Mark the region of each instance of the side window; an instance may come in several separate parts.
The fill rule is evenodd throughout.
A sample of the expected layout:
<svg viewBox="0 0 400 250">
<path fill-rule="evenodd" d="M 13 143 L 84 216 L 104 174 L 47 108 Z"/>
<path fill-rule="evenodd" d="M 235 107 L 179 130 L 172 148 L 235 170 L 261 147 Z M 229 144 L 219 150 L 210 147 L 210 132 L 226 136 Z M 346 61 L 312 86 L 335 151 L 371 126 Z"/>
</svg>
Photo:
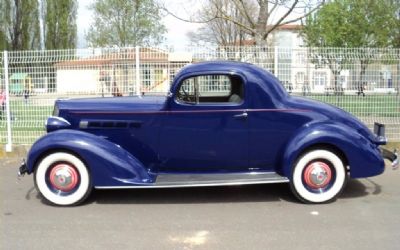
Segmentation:
<svg viewBox="0 0 400 250">
<path fill-rule="evenodd" d="M 244 86 L 241 78 L 237 76 L 227 75 L 202 75 L 185 79 L 182 83 L 178 91 L 176 99 L 180 102 L 187 103 L 197 104 L 208 103 L 236 103 L 238 104 L 242 102 L 244 98 Z"/>
<path fill-rule="evenodd" d="M 196 93 L 195 86 L 198 84 L 195 84 L 196 78 L 189 78 L 185 80 L 184 80 L 181 85 L 176 96 L 176 97 L 179 102 L 188 103 L 197 103 L 196 97 Z"/>
</svg>

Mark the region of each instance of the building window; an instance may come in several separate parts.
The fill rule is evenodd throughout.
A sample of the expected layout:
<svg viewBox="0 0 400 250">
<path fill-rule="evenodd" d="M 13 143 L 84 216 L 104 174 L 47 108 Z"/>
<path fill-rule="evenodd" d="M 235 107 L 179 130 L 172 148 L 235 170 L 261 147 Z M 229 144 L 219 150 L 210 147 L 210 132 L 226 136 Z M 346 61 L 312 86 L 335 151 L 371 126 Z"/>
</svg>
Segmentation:
<svg viewBox="0 0 400 250">
<path fill-rule="evenodd" d="M 305 52 L 297 52 L 296 55 L 296 64 L 301 65 L 305 65 L 306 63 L 306 56 Z"/>
<path fill-rule="evenodd" d="M 143 86 L 145 89 L 149 89 L 151 86 L 152 81 L 151 66 L 149 65 L 142 65 L 141 68 L 142 78 L 142 82 Z"/>
<path fill-rule="evenodd" d="M 296 84 L 304 84 L 305 74 L 304 72 L 297 72 L 296 75 Z"/>
<path fill-rule="evenodd" d="M 314 72 L 313 78 L 313 82 L 314 86 L 318 87 L 322 87 L 326 86 L 327 79 L 327 75 L 326 72 Z"/>
<path fill-rule="evenodd" d="M 305 45 L 303 38 L 300 34 L 297 34 L 296 39 L 296 45 L 299 47 L 304 47 Z"/>
</svg>

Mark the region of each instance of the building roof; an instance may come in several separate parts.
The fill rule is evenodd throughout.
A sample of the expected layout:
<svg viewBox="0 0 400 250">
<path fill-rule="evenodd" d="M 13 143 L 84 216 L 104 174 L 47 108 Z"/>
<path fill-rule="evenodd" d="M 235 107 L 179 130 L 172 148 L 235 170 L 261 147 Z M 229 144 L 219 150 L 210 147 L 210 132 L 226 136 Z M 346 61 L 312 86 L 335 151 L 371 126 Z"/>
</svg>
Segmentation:
<svg viewBox="0 0 400 250">
<path fill-rule="evenodd" d="M 303 25 L 297 24 L 284 24 L 286 25 L 279 26 L 275 29 L 277 30 L 281 30 L 294 31 L 298 31 L 302 29 L 303 27 Z M 272 25 L 268 25 L 267 28 L 271 28 L 273 27 Z"/>
<path fill-rule="evenodd" d="M 117 64 L 121 62 L 125 63 L 128 62 L 136 62 L 136 52 L 135 48 L 130 48 L 126 49 L 120 49 L 123 51 L 106 53 L 99 55 L 83 58 L 78 58 L 73 60 L 63 61 L 54 64 L 54 66 L 59 67 L 88 66 L 99 66 L 106 65 Z M 168 52 L 163 50 L 150 48 L 140 48 L 139 55 L 139 60 L 142 62 L 168 62 Z"/>
</svg>

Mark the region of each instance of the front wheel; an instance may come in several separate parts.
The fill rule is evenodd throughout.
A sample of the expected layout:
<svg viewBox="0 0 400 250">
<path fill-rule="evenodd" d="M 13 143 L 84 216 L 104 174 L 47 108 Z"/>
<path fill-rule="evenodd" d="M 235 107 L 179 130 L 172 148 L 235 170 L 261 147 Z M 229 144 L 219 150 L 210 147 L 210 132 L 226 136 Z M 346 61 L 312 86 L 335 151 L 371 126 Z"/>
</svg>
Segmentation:
<svg viewBox="0 0 400 250">
<path fill-rule="evenodd" d="M 44 157 L 38 164 L 34 174 L 35 185 L 38 190 L 47 201 L 56 205 L 64 206 L 77 205 L 87 198 L 91 191 L 91 185 L 90 176 L 87 168 L 83 162 L 73 154 L 62 152 L 55 152 Z"/>
<path fill-rule="evenodd" d="M 342 160 L 334 153 L 327 150 L 320 149 L 310 151 L 302 155 L 297 161 L 293 169 L 290 183 L 293 193 L 302 201 L 306 203 L 322 203 L 329 202 L 337 198 L 337 197 L 343 189 L 347 180 L 347 175 L 345 167 Z"/>
</svg>

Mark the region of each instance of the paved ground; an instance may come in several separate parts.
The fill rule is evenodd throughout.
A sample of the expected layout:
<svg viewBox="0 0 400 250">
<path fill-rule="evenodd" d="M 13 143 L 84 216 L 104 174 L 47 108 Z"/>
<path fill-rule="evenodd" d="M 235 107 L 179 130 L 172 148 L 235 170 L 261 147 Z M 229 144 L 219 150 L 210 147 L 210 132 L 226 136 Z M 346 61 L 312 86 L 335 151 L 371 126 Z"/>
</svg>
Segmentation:
<svg viewBox="0 0 400 250">
<path fill-rule="evenodd" d="M 324 205 L 306 205 L 298 203 L 293 197 L 287 185 L 283 184 L 236 187 L 153 190 L 95 191 L 83 206 L 68 208 L 52 207 L 43 202 L 33 186 L 32 176 L 26 176 L 18 182 L 15 175 L 18 160 L 2 158 L 0 166 L 1 228 L 0 249 L 364 249 L 399 249 L 400 243 L 400 171 L 387 170 L 382 176 L 368 179 L 350 181 L 343 195 L 335 203 Z"/>
</svg>

